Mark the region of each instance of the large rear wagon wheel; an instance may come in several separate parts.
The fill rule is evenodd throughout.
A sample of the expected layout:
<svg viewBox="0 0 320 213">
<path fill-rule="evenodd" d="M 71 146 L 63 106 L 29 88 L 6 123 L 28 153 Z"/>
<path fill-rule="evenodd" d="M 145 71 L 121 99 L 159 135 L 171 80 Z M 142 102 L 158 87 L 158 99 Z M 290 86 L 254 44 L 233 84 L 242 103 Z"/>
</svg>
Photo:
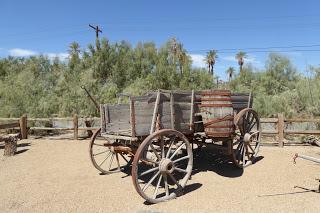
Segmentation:
<svg viewBox="0 0 320 213">
<path fill-rule="evenodd" d="M 186 184 L 191 175 L 193 162 L 192 148 L 187 138 L 181 133 L 175 130 L 169 129 L 163 129 L 148 136 L 139 147 L 134 157 L 132 169 L 132 175 L 133 183 L 137 192 L 147 201 L 151 203 L 156 203 L 174 198 L 177 196 L 181 195 Z"/>
<path fill-rule="evenodd" d="M 100 135 L 101 131 L 100 127 L 93 135 L 90 142 L 89 148 L 89 152 L 91 161 L 95 168 L 101 172 L 103 174 L 108 174 L 122 171 L 130 166 L 132 162 L 132 157 L 124 153 L 114 151 L 114 148 L 111 146 L 107 146 L 111 144 L 107 139 L 99 140 L 96 139 Z"/>
<path fill-rule="evenodd" d="M 255 162 L 256 157 L 259 151 L 260 145 L 261 133 L 261 129 L 260 120 L 258 114 L 254 110 L 250 108 L 246 108 L 238 113 L 235 118 L 236 134 L 232 142 L 231 158 L 233 162 L 236 166 L 240 168 L 244 168 L 250 165 Z"/>
</svg>

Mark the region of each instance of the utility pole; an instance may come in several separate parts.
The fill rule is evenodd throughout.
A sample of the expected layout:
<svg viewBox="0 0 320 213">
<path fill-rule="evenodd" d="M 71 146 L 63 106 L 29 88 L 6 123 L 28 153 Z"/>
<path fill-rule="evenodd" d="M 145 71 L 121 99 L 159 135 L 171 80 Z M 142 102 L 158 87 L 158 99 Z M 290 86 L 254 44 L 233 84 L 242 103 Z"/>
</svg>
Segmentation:
<svg viewBox="0 0 320 213">
<path fill-rule="evenodd" d="M 96 39 L 99 39 L 99 33 L 102 33 L 101 27 L 100 29 L 98 25 L 96 26 L 92 26 L 90 23 L 89 26 L 90 27 L 95 30 L 96 34 Z"/>
</svg>

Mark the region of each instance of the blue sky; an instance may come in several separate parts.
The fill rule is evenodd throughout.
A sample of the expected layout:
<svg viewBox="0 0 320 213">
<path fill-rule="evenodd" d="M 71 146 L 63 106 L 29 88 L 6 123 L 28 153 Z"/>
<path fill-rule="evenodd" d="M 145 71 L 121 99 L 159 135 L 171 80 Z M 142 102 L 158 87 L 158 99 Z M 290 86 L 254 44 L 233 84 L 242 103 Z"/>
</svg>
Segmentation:
<svg viewBox="0 0 320 213">
<path fill-rule="evenodd" d="M 218 49 L 219 57 L 215 69 L 219 76 L 225 79 L 225 71 L 228 66 L 238 67 L 233 55 L 240 50 L 248 52 L 249 57 L 245 62 L 252 63 L 255 67 L 263 69 L 269 51 L 278 51 L 291 58 L 293 62 L 300 71 L 304 71 L 306 64 L 319 66 L 320 42 L 320 1 L 304 0 L 306 1 L 273 0 L 263 1 L 251 0 L 237 1 L 239 0 L 209 1 L 200 0 L 194 1 L 156 1 L 146 0 L 126 1 L 122 0 L 112 1 L 93 0 L 89 1 L 43 0 L 0 0 L 0 57 L 12 56 L 25 56 L 43 53 L 52 56 L 58 55 L 62 58 L 67 56 L 68 45 L 73 41 L 79 42 L 82 48 L 86 48 L 87 44 L 94 41 L 96 34 L 88 27 L 88 23 L 102 26 L 102 36 L 106 37 L 113 42 L 124 40 L 129 41 L 134 45 L 139 41 L 153 41 L 159 46 L 171 37 L 175 37 L 182 42 L 194 61 L 194 66 L 204 66 L 203 57 L 209 49 Z"/>
</svg>

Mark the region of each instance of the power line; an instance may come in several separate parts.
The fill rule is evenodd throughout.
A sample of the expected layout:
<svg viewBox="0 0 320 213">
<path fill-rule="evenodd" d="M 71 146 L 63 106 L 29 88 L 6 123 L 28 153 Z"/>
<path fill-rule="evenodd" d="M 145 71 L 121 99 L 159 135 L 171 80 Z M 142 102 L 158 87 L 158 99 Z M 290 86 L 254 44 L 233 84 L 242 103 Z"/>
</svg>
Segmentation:
<svg viewBox="0 0 320 213">
<path fill-rule="evenodd" d="M 231 48 L 217 49 L 213 48 L 209 49 L 191 50 L 188 52 L 207 52 L 213 49 L 221 53 L 232 51 L 240 51 L 240 50 L 248 52 L 268 52 L 272 51 L 277 52 L 288 52 L 307 51 L 317 51 L 319 50 L 311 49 L 299 49 L 291 50 L 291 48 L 305 48 L 316 47 L 320 47 L 320 44 L 311 44 L 309 45 L 300 45 L 282 46 L 278 46 L 260 47 L 253 47 L 235 48 Z M 288 50 L 274 50 L 276 49 L 290 49 Z"/>
</svg>

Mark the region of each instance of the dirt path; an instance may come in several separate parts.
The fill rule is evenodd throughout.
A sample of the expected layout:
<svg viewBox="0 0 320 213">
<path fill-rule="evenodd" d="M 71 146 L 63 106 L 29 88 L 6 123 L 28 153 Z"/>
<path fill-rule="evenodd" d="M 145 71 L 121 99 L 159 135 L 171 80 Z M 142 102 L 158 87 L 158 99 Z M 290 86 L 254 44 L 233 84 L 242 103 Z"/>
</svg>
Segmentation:
<svg viewBox="0 0 320 213">
<path fill-rule="evenodd" d="M 208 154 L 196 159 L 196 164 L 192 178 L 188 183 L 187 193 L 177 199 L 154 205 L 146 205 L 135 191 L 131 181 L 131 176 L 121 173 L 105 176 L 99 175 L 98 171 L 91 165 L 88 154 L 88 141 L 56 140 L 20 140 L 19 154 L 10 158 L 3 158 L 3 148 L 0 144 L 0 212 L 114 212 L 226 212 L 320 212 L 320 194 L 305 191 L 294 187 L 296 185 L 312 189 L 318 187 L 315 178 L 320 178 L 320 165 L 299 159 L 296 165 L 292 165 L 292 157 L 295 152 L 312 155 L 320 158 L 320 147 L 286 147 L 282 149 L 275 147 L 262 147 L 260 154 L 262 159 L 254 165 L 243 171 L 235 169 L 230 165 L 220 164 L 215 157 Z"/>
</svg>

